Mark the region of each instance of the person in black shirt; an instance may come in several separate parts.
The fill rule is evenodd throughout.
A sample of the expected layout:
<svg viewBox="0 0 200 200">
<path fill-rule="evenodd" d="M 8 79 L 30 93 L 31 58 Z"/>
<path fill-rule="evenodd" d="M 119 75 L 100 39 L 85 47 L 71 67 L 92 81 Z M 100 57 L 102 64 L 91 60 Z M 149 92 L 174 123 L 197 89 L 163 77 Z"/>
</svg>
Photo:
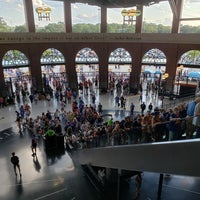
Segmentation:
<svg viewBox="0 0 200 200">
<path fill-rule="evenodd" d="M 146 109 L 146 104 L 144 102 L 140 105 L 141 109 L 141 114 L 144 114 L 144 110 Z"/>
<path fill-rule="evenodd" d="M 19 174 L 21 176 L 22 176 L 20 167 L 19 160 L 18 156 L 15 155 L 15 152 L 12 152 L 11 162 L 13 165 L 15 174 L 17 177 L 17 173 L 16 168 L 18 168 Z"/>
<path fill-rule="evenodd" d="M 36 156 L 37 147 L 38 141 L 38 137 L 37 139 L 36 135 L 33 135 L 31 142 L 31 146 L 32 154 L 33 157 Z"/>
</svg>

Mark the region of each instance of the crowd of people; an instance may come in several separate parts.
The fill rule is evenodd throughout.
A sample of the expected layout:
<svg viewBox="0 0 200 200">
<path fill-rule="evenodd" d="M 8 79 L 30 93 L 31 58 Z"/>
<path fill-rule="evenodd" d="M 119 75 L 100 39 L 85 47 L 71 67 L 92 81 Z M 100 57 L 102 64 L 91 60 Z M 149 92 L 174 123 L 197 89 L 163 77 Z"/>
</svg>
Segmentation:
<svg viewBox="0 0 200 200">
<path fill-rule="evenodd" d="M 115 103 L 115 108 L 123 110 L 128 109 L 129 115 L 120 120 L 114 120 L 113 116 L 104 112 L 103 106 L 100 102 L 97 104 L 94 98 L 94 90 L 90 89 L 85 90 L 83 86 L 82 91 L 84 95 L 91 95 L 91 104 L 88 105 L 81 96 L 71 94 L 73 93 L 68 87 L 66 91 L 62 91 L 62 88 L 54 90 L 53 94 L 44 93 L 44 101 L 47 101 L 47 107 L 51 108 L 51 101 L 53 97 L 58 102 L 58 106 L 54 112 L 48 110 L 42 113 L 35 118 L 32 117 L 31 106 L 29 105 L 35 102 L 26 100 L 19 108 L 16 112 L 17 117 L 16 121 L 20 132 L 26 131 L 27 128 L 32 135 L 31 146 L 33 159 L 37 159 L 37 144 L 39 139 L 43 136 L 62 135 L 65 139 L 65 146 L 66 150 L 70 151 L 78 149 L 119 145 L 137 144 L 167 141 L 180 140 L 184 137 L 188 139 L 196 138 L 200 138 L 200 97 L 195 98 L 194 100 L 188 103 L 181 103 L 173 108 L 169 108 L 168 110 L 154 106 L 150 103 L 148 106 L 140 99 L 141 112 L 135 112 L 135 102 L 131 102 L 130 107 L 126 107 L 126 100 L 123 95 L 114 97 Z M 135 177 L 135 199 L 138 199 L 141 191 L 142 177 L 141 173 L 138 173 Z M 17 177 L 17 168 L 21 178 L 21 172 L 19 163 L 19 159 L 14 160 L 15 154 L 14 152 L 11 159 L 13 165 L 15 174 Z M 70 105 L 71 109 L 67 111 L 66 104 Z"/>
<path fill-rule="evenodd" d="M 31 107 L 27 100 L 25 104 L 20 106 L 18 111 L 16 111 L 17 117 L 16 121 L 20 132 L 27 128 L 32 134 L 40 136 L 45 134 L 49 130 L 53 130 L 57 135 L 61 134 L 65 136 L 66 145 L 71 148 L 83 148 L 96 147 L 110 145 L 141 144 L 141 143 L 169 141 L 182 139 L 185 134 L 187 138 L 193 138 L 196 130 L 196 137 L 200 137 L 199 119 L 200 111 L 199 107 L 200 98 L 197 98 L 193 101 L 189 103 L 182 103 L 174 107 L 167 110 L 156 107 L 153 110 L 153 105 L 150 103 L 148 107 L 143 102 L 141 105 L 141 113 L 134 113 L 134 104 L 131 102 L 130 109 L 130 115 L 119 121 L 114 121 L 113 116 L 104 115 L 103 106 L 100 102 L 97 106 L 94 97 L 93 90 L 89 91 L 92 103 L 88 105 L 82 98 L 72 94 L 71 90 L 69 88 L 63 93 L 62 89 L 56 89 L 53 96 L 48 93 L 44 94 L 46 100 L 50 106 L 51 97 L 57 99 L 60 105 L 54 112 L 46 111 L 48 112 L 43 112 L 34 119 L 31 116 Z M 122 108 L 125 109 L 125 98 L 122 96 L 115 99 L 115 103 Z M 71 110 L 67 111 L 65 110 L 66 103 L 72 105 Z M 71 94 L 69 99 L 69 93 Z"/>
</svg>

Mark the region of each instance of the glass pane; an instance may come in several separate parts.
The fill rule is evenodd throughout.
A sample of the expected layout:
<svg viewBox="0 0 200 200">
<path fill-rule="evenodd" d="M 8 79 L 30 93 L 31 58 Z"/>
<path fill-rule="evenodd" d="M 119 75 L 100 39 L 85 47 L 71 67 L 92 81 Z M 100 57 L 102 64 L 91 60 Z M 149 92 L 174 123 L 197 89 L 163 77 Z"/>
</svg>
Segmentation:
<svg viewBox="0 0 200 200">
<path fill-rule="evenodd" d="M 98 57 L 95 51 L 89 48 L 85 48 L 81 50 L 77 53 L 76 59 L 76 63 L 98 63 L 99 59 L 98 61 Z"/>
<path fill-rule="evenodd" d="M 29 61 L 25 55 L 25 54 L 17 50 L 11 50 L 7 52 L 4 56 L 2 62 L 2 66 L 5 67 L 10 67 L 23 66 L 27 66 L 29 63 Z"/>
<path fill-rule="evenodd" d="M 109 63 L 115 63 L 120 64 L 131 63 L 132 61 L 132 59 L 129 53 L 129 52 L 122 48 L 119 48 L 115 50 L 110 54 L 109 61 Z"/>
<path fill-rule="evenodd" d="M 200 20 L 198 21 L 190 20 L 188 21 L 181 21 L 180 29 L 180 33 L 200 33 Z"/>
<path fill-rule="evenodd" d="M 96 32 L 96 33 L 100 32 L 100 25 L 101 11 L 99 7 L 95 6 L 91 6 L 86 4 L 76 3 L 75 4 L 71 4 L 72 14 L 72 20 L 73 32 L 84 33 L 92 32 L 90 33 Z"/>
<path fill-rule="evenodd" d="M 159 4 L 155 4 L 147 7 L 144 7 L 143 12 L 143 23 L 142 32 L 145 33 L 169 33 L 171 32 L 172 18 L 173 17 L 171 9 L 168 2 L 160 2 Z M 162 16 L 163 17 L 158 17 L 158 16 Z"/>
<path fill-rule="evenodd" d="M 198 0 L 188 1 L 190 0 L 184 0 L 183 5 L 182 11 L 182 15 L 181 18 L 184 19 L 189 19 L 187 20 L 181 20 L 180 25 L 180 33 L 200 33 L 200 12 L 199 14 L 200 1 Z M 193 18 L 199 18 L 199 20 L 189 20 Z"/>
<path fill-rule="evenodd" d="M 26 31 L 25 24 L 25 20 L 24 7 L 23 0 L 17 0 L 19 1 L 13 0 L 8 1 L 2 0 L 0 2 L 1 11 L 0 14 L 0 24 L 1 24 L 0 28 L 0 32 L 24 32 Z"/>
<path fill-rule="evenodd" d="M 64 32 L 64 9 L 63 2 L 59 1 L 51 1 L 43 0 L 41 1 L 33 0 L 34 17 L 35 19 L 36 32 Z"/>
<path fill-rule="evenodd" d="M 150 50 L 143 56 L 142 63 L 155 64 L 161 63 L 164 64 L 166 63 L 166 57 L 165 55 L 161 50 L 157 49 L 152 49 Z"/>
<path fill-rule="evenodd" d="M 189 51 L 183 54 L 180 59 L 178 63 L 180 64 L 195 65 L 200 65 L 200 51 L 198 50 L 193 50 Z"/>
<path fill-rule="evenodd" d="M 199 10 L 200 6 L 200 1 L 198 0 L 184 0 L 183 4 L 182 13 L 182 18 L 195 18 L 199 17 L 200 19 L 200 14 Z"/>
<path fill-rule="evenodd" d="M 62 53 L 56 49 L 52 48 L 51 48 L 47 49 L 47 50 L 43 52 L 41 59 L 41 64 L 54 64 L 56 63 L 57 64 L 66 62 L 65 61 L 65 59 Z"/>
</svg>

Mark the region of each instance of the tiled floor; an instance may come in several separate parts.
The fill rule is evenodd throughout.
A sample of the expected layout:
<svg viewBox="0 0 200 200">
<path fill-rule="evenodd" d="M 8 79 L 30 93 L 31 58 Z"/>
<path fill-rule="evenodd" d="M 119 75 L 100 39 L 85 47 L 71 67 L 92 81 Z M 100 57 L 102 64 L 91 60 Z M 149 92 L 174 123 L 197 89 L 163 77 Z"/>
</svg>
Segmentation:
<svg viewBox="0 0 200 200">
<path fill-rule="evenodd" d="M 0 109 L 0 164 L 1 168 L 0 189 L 0 199 L 3 200 L 46 200 L 44 199 L 53 200 L 77 200 L 81 199 L 94 200 L 98 199 L 93 188 L 91 186 L 85 177 L 81 168 L 78 164 L 74 156 L 65 151 L 61 152 L 58 154 L 47 155 L 44 149 L 42 139 L 40 139 L 37 155 L 37 158 L 33 158 L 30 146 L 31 144 L 31 136 L 27 131 L 20 135 L 15 121 L 16 117 L 15 112 L 20 104 L 14 104 Z M 162 199 L 169 200 L 196 200 L 200 199 L 200 179 L 191 177 L 170 176 L 164 178 Z M 140 112 L 140 104 L 138 95 L 132 96 L 133 95 L 126 96 L 127 101 L 126 104 L 127 109 L 125 110 L 116 108 L 114 104 L 114 96 L 107 94 L 99 95 L 96 89 L 97 103 L 100 102 L 103 104 L 103 109 L 112 114 L 115 119 L 120 119 L 129 114 L 129 106 L 132 101 L 136 105 L 135 110 L 136 112 Z M 144 173 L 143 176 L 142 193 L 139 199 L 144 200 L 156 199 L 158 185 L 159 175 L 151 173 Z M 32 117 L 36 117 L 39 114 L 48 110 L 54 112 L 56 108 L 60 106 L 55 100 L 52 99 L 51 106 L 48 106 L 46 101 L 39 101 L 37 105 L 33 104 L 31 109 L 32 111 Z M 19 157 L 23 177 L 15 176 L 10 160 L 11 154 L 14 150 Z M 129 184 L 125 183 L 122 188 L 123 196 L 123 200 L 133 199 L 135 190 L 134 182 L 132 177 Z M 146 103 L 153 102 L 154 106 L 160 106 L 161 102 L 158 97 L 153 97 L 149 98 L 144 96 L 144 100 Z M 86 103 L 91 103 L 91 96 L 82 96 Z M 71 110 L 71 105 L 67 105 L 67 110 Z"/>
</svg>

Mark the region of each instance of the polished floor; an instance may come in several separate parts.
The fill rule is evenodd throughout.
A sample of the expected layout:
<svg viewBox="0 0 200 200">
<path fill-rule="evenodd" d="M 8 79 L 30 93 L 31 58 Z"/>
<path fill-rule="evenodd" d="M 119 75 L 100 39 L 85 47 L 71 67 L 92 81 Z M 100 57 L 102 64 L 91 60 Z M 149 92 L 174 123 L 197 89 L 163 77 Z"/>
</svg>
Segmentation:
<svg viewBox="0 0 200 200">
<path fill-rule="evenodd" d="M 16 117 L 15 112 L 22 103 L 0 108 L 0 158 L 1 174 L 0 183 L 1 187 L 0 192 L 0 200 L 52 200 L 86 200 L 95 200 L 100 198 L 85 176 L 74 155 L 65 151 L 54 154 L 48 154 L 44 151 L 44 147 L 42 139 L 40 139 L 37 153 L 37 157 L 33 158 L 30 146 L 31 146 L 31 137 L 28 131 L 24 131 L 21 135 L 18 131 L 17 125 L 15 121 Z M 164 176 L 162 195 L 162 200 L 200 200 L 200 178 L 196 177 L 187 177 L 171 175 L 172 176 Z M 108 93 L 99 95 L 98 90 L 96 90 L 97 102 L 102 102 L 104 111 L 113 115 L 114 120 L 121 119 L 125 116 L 129 115 L 129 108 L 131 101 L 136 105 L 135 112 L 140 112 L 140 103 L 138 95 L 130 95 L 126 96 L 126 110 L 115 107 L 114 100 L 114 96 Z M 159 174 L 145 172 L 143 175 L 143 180 L 140 200 L 153 200 L 157 199 L 157 192 L 158 188 Z M 48 105 L 46 101 L 39 101 L 37 105 L 33 104 L 31 105 L 32 117 L 35 117 L 48 110 L 53 113 L 56 108 L 60 106 L 55 100 L 51 100 L 51 106 Z M 120 199 L 125 200 L 134 199 L 135 191 L 134 177 L 133 177 L 123 182 L 120 193 Z M 22 173 L 22 177 L 18 176 L 16 177 L 11 163 L 10 162 L 11 154 L 14 150 L 19 157 Z M 154 106 L 160 106 L 162 102 L 160 101 L 158 97 L 146 97 L 145 95 L 143 100 L 148 104 L 152 102 Z M 86 103 L 91 104 L 91 96 L 82 95 L 82 97 Z M 71 110 L 71 105 L 67 105 L 67 110 Z M 114 199 L 115 197 L 111 195 L 110 199 Z M 168 103 L 166 99 L 165 101 L 166 105 Z"/>
</svg>

